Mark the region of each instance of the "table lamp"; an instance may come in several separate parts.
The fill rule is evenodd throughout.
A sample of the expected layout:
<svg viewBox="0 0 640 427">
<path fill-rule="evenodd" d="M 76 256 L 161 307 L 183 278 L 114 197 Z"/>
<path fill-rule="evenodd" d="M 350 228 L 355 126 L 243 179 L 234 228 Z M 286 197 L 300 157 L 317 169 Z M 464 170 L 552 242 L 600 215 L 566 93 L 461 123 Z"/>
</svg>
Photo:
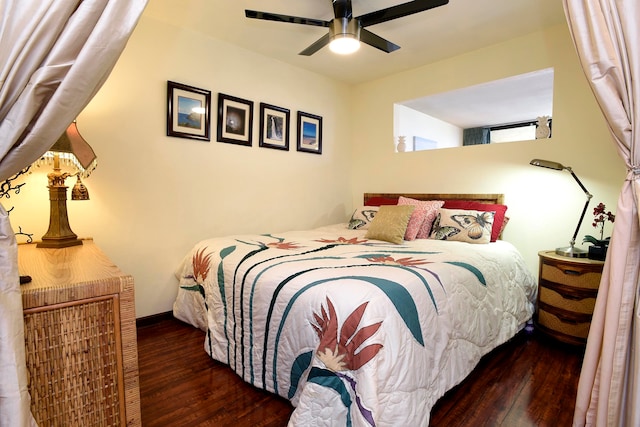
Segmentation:
<svg viewBox="0 0 640 427">
<path fill-rule="evenodd" d="M 585 203 L 573 236 L 568 247 L 563 247 L 555 249 L 555 253 L 562 256 L 581 258 L 587 257 L 588 252 L 584 250 L 575 247 L 575 241 L 580 227 L 588 207 L 589 202 L 592 196 L 574 173 L 571 167 L 565 166 L 557 162 L 538 159 L 533 159 L 530 163 L 531 165 L 548 168 L 556 170 L 565 170 L 571 173 L 573 177 L 585 194 L 587 199 Z"/>
<path fill-rule="evenodd" d="M 66 178 L 76 176 L 77 180 L 72 190 L 72 200 L 89 200 L 89 194 L 80 177 L 87 178 L 95 168 L 97 164 L 97 159 L 93 150 L 80 134 L 74 120 L 54 144 L 35 164 L 39 166 L 53 164 L 53 171 L 47 175 L 49 192 L 50 208 L 50 216 L 49 229 L 42 238 L 42 242 L 37 243 L 37 248 L 63 248 L 82 244 L 82 242 L 71 229 L 68 218 L 66 201 L 67 201 L 67 187 L 65 183 Z M 75 173 L 61 172 L 61 163 L 75 170 Z"/>
</svg>

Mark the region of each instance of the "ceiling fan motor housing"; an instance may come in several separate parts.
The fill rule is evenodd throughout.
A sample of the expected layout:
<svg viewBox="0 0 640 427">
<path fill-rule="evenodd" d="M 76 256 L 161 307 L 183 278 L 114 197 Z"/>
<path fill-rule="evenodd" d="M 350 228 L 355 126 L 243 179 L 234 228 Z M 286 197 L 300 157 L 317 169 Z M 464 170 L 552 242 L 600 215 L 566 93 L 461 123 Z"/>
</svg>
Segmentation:
<svg viewBox="0 0 640 427">
<path fill-rule="evenodd" d="M 333 40 L 337 37 L 350 37 L 360 41 L 361 24 L 358 19 L 335 18 L 331 21 L 330 30 L 330 39 Z"/>
</svg>

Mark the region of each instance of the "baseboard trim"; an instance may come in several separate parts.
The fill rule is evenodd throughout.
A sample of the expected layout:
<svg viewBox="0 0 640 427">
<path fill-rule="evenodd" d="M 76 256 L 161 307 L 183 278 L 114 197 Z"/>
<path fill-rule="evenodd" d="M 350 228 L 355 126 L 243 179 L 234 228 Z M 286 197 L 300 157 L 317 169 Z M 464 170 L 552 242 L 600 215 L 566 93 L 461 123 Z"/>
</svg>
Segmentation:
<svg viewBox="0 0 640 427">
<path fill-rule="evenodd" d="M 174 317 L 172 311 L 167 312 L 159 313 L 139 318 L 136 319 L 136 328 L 153 325 L 165 320 L 173 319 Z"/>
</svg>

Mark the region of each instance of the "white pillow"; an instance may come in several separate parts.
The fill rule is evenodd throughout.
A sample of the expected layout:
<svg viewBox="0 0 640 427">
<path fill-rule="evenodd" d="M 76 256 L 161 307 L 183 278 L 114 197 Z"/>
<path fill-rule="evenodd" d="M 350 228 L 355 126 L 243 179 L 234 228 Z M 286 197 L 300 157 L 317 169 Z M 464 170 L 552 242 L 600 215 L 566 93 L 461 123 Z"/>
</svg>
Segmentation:
<svg viewBox="0 0 640 427">
<path fill-rule="evenodd" d="M 372 221 L 379 209 L 379 207 L 375 206 L 361 206 L 355 210 L 350 219 L 348 225 L 348 229 L 359 230 L 364 230 L 368 229 Z"/>
<path fill-rule="evenodd" d="M 471 243 L 489 243 L 491 238 L 491 232 L 495 214 L 495 211 L 485 211 L 450 209 L 445 209 L 441 208 L 433 224 L 430 239 L 459 241 Z"/>
</svg>

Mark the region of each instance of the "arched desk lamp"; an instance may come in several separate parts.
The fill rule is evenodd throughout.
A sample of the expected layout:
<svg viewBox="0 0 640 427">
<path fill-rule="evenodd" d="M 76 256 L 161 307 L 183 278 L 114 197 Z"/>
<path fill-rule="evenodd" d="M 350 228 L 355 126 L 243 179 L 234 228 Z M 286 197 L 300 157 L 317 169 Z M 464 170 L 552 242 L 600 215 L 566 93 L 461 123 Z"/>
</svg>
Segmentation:
<svg viewBox="0 0 640 427">
<path fill-rule="evenodd" d="M 574 233 L 570 242 L 570 246 L 566 247 L 556 248 L 555 253 L 562 256 L 581 258 L 587 257 L 588 253 L 587 251 L 575 247 L 575 242 L 578 232 L 587 210 L 590 200 L 592 196 L 574 173 L 571 167 L 565 166 L 557 162 L 538 159 L 533 159 L 530 163 L 531 165 L 548 168 L 556 170 L 565 170 L 571 173 L 573 177 L 585 194 L 587 199 L 586 201 Z"/>
<path fill-rule="evenodd" d="M 53 163 L 53 171 L 47 175 L 49 184 L 50 214 L 49 229 L 42 238 L 42 242 L 35 244 L 39 248 L 63 248 L 82 244 L 82 242 L 72 230 L 69 224 L 66 201 L 67 201 L 67 187 L 65 183 L 66 178 L 76 176 L 77 181 L 72 190 L 72 200 L 89 200 L 89 194 L 80 177 L 87 178 L 95 168 L 97 163 L 97 158 L 93 150 L 80 134 L 76 126 L 75 119 L 54 144 L 35 164 L 39 166 Z M 75 169 L 75 173 L 61 172 L 61 163 Z"/>
</svg>

